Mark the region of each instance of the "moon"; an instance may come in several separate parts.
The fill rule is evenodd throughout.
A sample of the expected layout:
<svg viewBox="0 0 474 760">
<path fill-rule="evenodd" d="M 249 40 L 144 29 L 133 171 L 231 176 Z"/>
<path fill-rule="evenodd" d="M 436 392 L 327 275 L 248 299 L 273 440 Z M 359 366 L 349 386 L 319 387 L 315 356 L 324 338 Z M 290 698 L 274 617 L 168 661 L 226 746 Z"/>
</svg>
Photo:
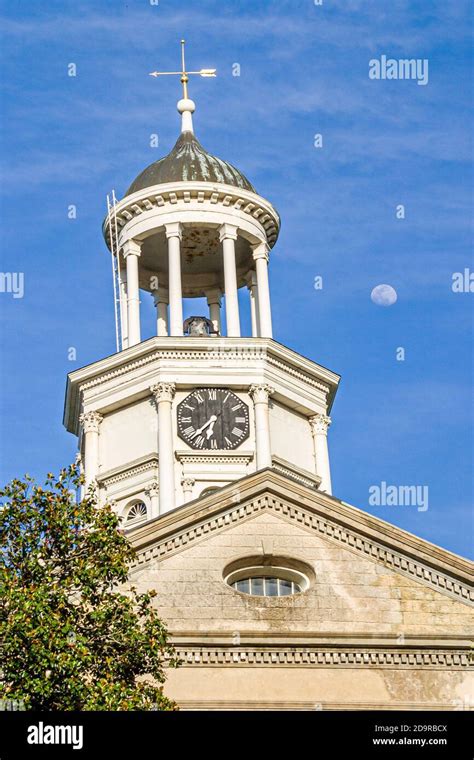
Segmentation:
<svg viewBox="0 0 474 760">
<path fill-rule="evenodd" d="M 371 298 L 372 302 L 378 305 L 386 307 L 392 305 L 396 302 L 398 297 L 395 289 L 391 286 L 387 284 L 380 284 L 373 288 L 371 294 Z"/>
</svg>

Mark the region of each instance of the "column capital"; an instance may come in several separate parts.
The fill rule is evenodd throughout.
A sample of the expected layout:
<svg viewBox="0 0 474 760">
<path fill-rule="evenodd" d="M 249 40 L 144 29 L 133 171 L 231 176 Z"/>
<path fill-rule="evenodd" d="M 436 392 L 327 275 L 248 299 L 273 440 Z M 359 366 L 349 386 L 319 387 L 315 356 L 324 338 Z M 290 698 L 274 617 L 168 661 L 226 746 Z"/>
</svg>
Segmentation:
<svg viewBox="0 0 474 760">
<path fill-rule="evenodd" d="M 167 288 L 163 287 L 159 287 L 151 291 L 150 293 L 154 300 L 154 305 L 156 306 L 160 303 L 164 303 L 169 304 L 169 292 Z"/>
<path fill-rule="evenodd" d="M 247 287 L 249 290 L 254 287 L 257 286 L 257 276 L 255 270 L 250 270 L 246 276 L 246 281 Z"/>
<path fill-rule="evenodd" d="M 184 477 L 181 479 L 181 483 L 183 490 L 189 490 L 193 488 L 196 482 L 194 478 L 190 477 Z"/>
<path fill-rule="evenodd" d="M 236 240 L 238 236 L 238 227 L 234 225 L 228 223 L 224 223 L 219 229 L 219 239 L 221 243 L 225 239 L 229 239 Z"/>
<path fill-rule="evenodd" d="M 151 497 L 155 496 L 155 497 L 159 495 L 159 484 L 158 480 L 153 480 L 148 483 L 145 488 L 145 494 L 146 494 Z"/>
<path fill-rule="evenodd" d="M 331 423 L 331 418 L 323 413 L 318 413 L 310 418 L 309 417 L 309 422 L 313 436 L 320 434 L 326 435 L 329 427 Z"/>
<path fill-rule="evenodd" d="M 150 390 L 157 404 L 163 401 L 167 401 L 171 402 L 175 396 L 176 385 L 173 383 L 160 382 L 155 385 L 150 387 Z"/>
<path fill-rule="evenodd" d="M 128 255 L 141 256 L 141 242 L 131 239 L 126 241 L 122 244 L 122 248 L 123 256 L 126 259 Z"/>
<path fill-rule="evenodd" d="M 264 259 L 268 264 L 269 258 L 269 248 L 266 242 L 262 242 L 253 247 L 253 258 L 256 262 L 259 259 Z"/>
<path fill-rule="evenodd" d="M 182 238 L 182 224 L 178 222 L 174 222 L 165 225 L 165 233 L 167 238 L 177 237 L 181 242 Z"/>
<path fill-rule="evenodd" d="M 269 398 L 276 391 L 273 387 L 267 384 L 263 383 L 264 384 L 254 384 L 250 386 L 249 390 L 249 394 L 255 403 L 267 403 Z"/>
<path fill-rule="evenodd" d="M 103 420 L 103 416 L 99 413 L 95 411 L 90 411 L 80 414 L 79 421 L 82 426 L 85 433 L 93 432 L 98 433 L 100 424 Z"/>
<path fill-rule="evenodd" d="M 212 304 L 216 304 L 221 306 L 222 298 L 222 291 L 218 288 L 206 290 L 205 294 L 207 299 L 208 307 Z"/>
</svg>

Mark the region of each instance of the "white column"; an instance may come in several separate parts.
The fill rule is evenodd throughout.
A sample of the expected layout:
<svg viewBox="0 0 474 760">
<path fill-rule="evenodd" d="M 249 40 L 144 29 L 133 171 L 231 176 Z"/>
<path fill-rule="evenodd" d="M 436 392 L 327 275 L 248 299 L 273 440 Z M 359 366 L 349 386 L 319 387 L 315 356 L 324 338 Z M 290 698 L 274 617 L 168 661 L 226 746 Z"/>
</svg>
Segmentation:
<svg viewBox="0 0 474 760">
<path fill-rule="evenodd" d="M 182 479 L 181 483 L 183 491 L 184 503 L 186 503 L 192 500 L 193 488 L 195 484 L 195 479 L 187 477 Z"/>
<path fill-rule="evenodd" d="M 258 292 L 258 308 L 260 336 L 267 338 L 272 338 L 272 325 L 270 296 L 268 274 L 268 248 L 265 243 L 261 243 L 254 249 L 253 256 L 256 263 L 256 272 Z"/>
<path fill-rule="evenodd" d="M 314 444 L 315 470 L 317 475 L 321 477 L 321 483 L 318 489 L 332 495 L 331 479 L 328 449 L 327 432 L 332 419 L 321 412 L 309 418 Z"/>
<path fill-rule="evenodd" d="M 80 452 L 84 452 L 85 446 L 85 441 L 83 428 L 81 423 L 78 441 L 78 447 L 79 449 L 76 455 L 75 462 L 79 468 L 79 472 L 80 476 L 85 476 L 84 465 L 84 455 Z M 81 501 L 85 496 L 85 491 L 86 491 L 84 483 L 82 483 L 79 490 L 79 494 Z"/>
<path fill-rule="evenodd" d="M 145 492 L 149 498 L 150 502 L 150 513 L 149 517 L 152 519 L 159 516 L 159 482 L 155 480 L 147 485 Z"/>
<path fill-rule="evenodd" d="M 126 265 L 122 265 L 120 255 L 119 257 L 120 277 L 121 281 L 120 290 L 120 309 L 121 321 L 122 351 L 128 347 L 128 308 L 127 285 L 127 280 Z"/>
<path fill-rule="evenodd" d="M 97 411 L 92 411 L 81 414 L 79 419 L 84 435 L 84 463 L 85 489 L 88 490 L 91 485 L 95 485 L 97 476 L 99 469 L 99 427 L 103 418 Z"/>
<path fill-rule="evenodd" d="M 236 268 L 235 251 L 235 241 L 237 238 L 237 227 L 226 223 L 221 226 L 220 231 L 220 242 L 222 243 L 223 251 L 224 281 L 227 334 L 228 337 L 240 337 L 240 325 Z"/>
<path fill-rule="evenodd" d="M 123 248 L 123 254 L 126 260 L 126 264 L 128 316 L 128 345 L 132 346 L 140 342 L 140 308 L 139 285 L 139 275 L 138 260 L 141 253 L 141 245 L 132 239 L 124 243 Z"/>
<path fill-rule="evenodd" d="M 159 288 L 158 294 L 159 298 L 157 308 L 157 333 L 159 337 L 168 336 L 169 332 L 168 313 L 169 296 L 167 288 Z"/>
<path fill-rule="evenodd" d="M 158 413 L 158 454 L 159 462 L 158 466 L 159 472 L 159 509 L 160 515 L 174 508 L 176 503 L 175 494 L 174 465 L 174 453 L 172 423 L 172 402 L 175 391 L 175 384 L 162 382 L 150 388 L 155 400 Z"/>
<path fill-rule="evenodd" d="M 168 335 L 168 290 L 162 287 L 159 287 L 151 292 L 155 303 L 156 311 L 156 322 L 157 326 L 156 335 L 162 337 Z"/>
<path fill-rule="evenodd" d="M 222 294 L 220 289 L 216 289 L 210 290 L 206 292 L 207 302 L 209 309 L 209 317 L 213 325 L 214 331 L 215 329 L 220 336 L 221 332 L 221 310 Z"/>
<path fill-rule="evenodd" d="M 182 237 L 182 225 L 179 223 L 171 223 L 165 226 L 165 230 L 168 241 L 169 288 L 170 321 L 169 330 L 171 336 L 183 336 L 183 316 L 182 295 L 181 272 L 181 260 L 180 245 Z"/>
<path fill-rule="evenodd" d="M 251 323 L 252 337 L 259 337 L 260 334 L 258 321 L 258 291 L 256 275 L 256 271 L 250 271 L 247 277 L 247 286 L 249 291 L 251 318 Z"/>
<path fill-rule="evenodd" d="M 274 388 L 266 384 L 255 384 L 250 387 L 249 392 L 254 402 L 255 418 L 256 448 L 257 470 L 272 466 L 269 415 L 269 398 L 274 392 Z"/>
</svg>

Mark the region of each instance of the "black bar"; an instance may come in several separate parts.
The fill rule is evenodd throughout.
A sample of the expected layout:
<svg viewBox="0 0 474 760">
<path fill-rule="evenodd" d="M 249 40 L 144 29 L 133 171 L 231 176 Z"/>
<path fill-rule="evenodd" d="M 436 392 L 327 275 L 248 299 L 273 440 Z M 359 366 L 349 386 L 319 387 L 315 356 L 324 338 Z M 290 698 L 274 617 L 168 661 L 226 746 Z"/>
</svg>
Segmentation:
<svg viewBox="0 0 474 760">
<path fill-rule="evenodd" d="M 117 758 L 146 756 L 152 759 L 188 750 L 194 755 L 233 754 L 240 749 L 248 757 L 255 757 L 256 750 L 282 749 L 289 741 L 293 749 L 292 754 L 301 751 L 315 758 L 337 758 L 345 751 L 365 757 L 399 757 L 472 759 L 474 755 L 472 736 L 472 713 L 463 710 L 451 712 L 393 711 L 316 711 L 240 711 L 226 712 L 222 711 L 154 712 L 79 712 L 48 713 L 5 711 L 0 713 L 0 760 L 17 760 L 24 757 L 93 758 L 101 756 L 113 760 L 111 753 L 117 753 Z M 45 744 L 50 738 L 71 743 Z M 42 744 L 28 743 L 28 737 L 33 741 L 43 740 Z"/>
</svg>

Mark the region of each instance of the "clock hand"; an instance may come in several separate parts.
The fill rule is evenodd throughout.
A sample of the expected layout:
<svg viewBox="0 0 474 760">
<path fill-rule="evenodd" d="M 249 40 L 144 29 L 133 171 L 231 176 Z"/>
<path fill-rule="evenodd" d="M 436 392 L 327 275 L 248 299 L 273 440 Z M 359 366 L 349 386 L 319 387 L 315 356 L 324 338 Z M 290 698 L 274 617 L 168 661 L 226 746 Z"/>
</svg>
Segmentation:
<svg viewBox="0 0 474 760">
<path fill-rule="evenodd" d="M 217 419 L 221 414 L 223 412 L 219 411 L 217 415 L 213 415 L 214 418 L 211 423 L 206 433 L 207 440 L 211 439 L 210 438 L 214 433 L 214 426 Z"/>
<path fill-rule="evenodd" d="M 217 418 L 217 416 L 216 415 L 212 415 L 208 421 L 194 432 L 190 437 L 190 439 L 194 439 L 194 438 L 202 433 L 209 425 L 214 424 Z"/>
<path fill-rule="evenodd" d="M 208 441 L 210 438 L 214 433 L 214 428 L 215 420 L 213 420 L 211 424 L 208 428 L 206 432 L 206 435 Z"/>
</svg>

